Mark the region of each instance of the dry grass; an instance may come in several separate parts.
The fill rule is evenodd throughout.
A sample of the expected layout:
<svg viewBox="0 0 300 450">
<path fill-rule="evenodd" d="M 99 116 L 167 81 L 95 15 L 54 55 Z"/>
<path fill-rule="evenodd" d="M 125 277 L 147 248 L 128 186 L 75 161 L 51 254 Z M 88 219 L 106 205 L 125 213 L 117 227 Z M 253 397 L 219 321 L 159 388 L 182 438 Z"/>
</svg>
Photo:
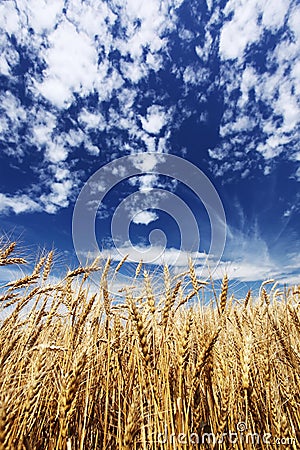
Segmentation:
<svg viewBox="0 0 300 450">
<path fill-rule="evenodd" d="M 205 286 L 197 277 L 191 260 L 189 267 L 192 290 L 183 294 L 181 279 L 171 277 L 168 268 L 164 268 L 164 298 L 155 298 L 149 274 L 144 270 L 144 289 L 136 297 L 131 289 L 124 287 L 124 302 L 117 306 L 108 288 L 111 260 L 102 268 L 96 263 L 70 271 L 55 285 L 47 284 L 53 257 L 52 251 L 38 261 L 32 274 L 8 284 L 1 294 L 2 316 L 0 323 L 0 449 L 55 449 L 59 450 L 82 449 L 183 449 L 196 448 L 219 449 L 261 449 L 278 448 L 278 438 L 285 448 L 299 448 L 300 442 L 300 339 L 299 287 L 282 292 L 262 286 L 259 299 L 253 299 L 250 290 L 242 302 L 228 297 L 228 278 L 224 277 L 220 294 L 214 306 L 202 304 L 199 293 Z M 25 263 L 22 258 L 14 257 L 15 243 L 5 244 L 0 246 L 0 265 Z M 98 292 L 90 292 L 89 274 L 99 270 L 101 282 Z M 188 302 L 193 297 L 192 307 Z"/>
</svg>

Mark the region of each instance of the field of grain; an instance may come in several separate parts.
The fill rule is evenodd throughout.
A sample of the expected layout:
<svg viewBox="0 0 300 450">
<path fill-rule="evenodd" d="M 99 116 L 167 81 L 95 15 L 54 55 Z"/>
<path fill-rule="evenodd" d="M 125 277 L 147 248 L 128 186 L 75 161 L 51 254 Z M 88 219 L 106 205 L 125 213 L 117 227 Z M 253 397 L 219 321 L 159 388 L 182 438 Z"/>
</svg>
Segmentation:
<svg viewBox="0 0 300 450">
<path fill-rule="evenodd" d="M 192 262 L 188 268 L 191 288 L 188 294 L 183 291 L 181 277 L 172 278 L 166 265 L 163 272 L 164 289 L 161 295 L 154 296 L 151 278 L 140 263 L 134 277 L 143 278 L 143 289 L 138 294 L 129 286 L 124 286 L 124 302 L 117 304 L 108 289 L 108 278 L 111 274 L 110 260 L 101 266 L 98 261 L 86 267 L 67 272 L 58 283 L 49 282 L 53 256 L 51 252 L 41 257 L 31 274 L 7 284 L 0 295 L 0 449 L 55 449 L 59 450 L 96 449 L 140 450 L 153 449 L 241 449 L 300 448 L 300 337 L 299 286 L 280 290 L 270 283 L 262 286 L 257 299 L 249 292 L 242 301 L 228 295 L 228 278 L 224 276 L 220 293 L 204 304 L 202 291 L 210 287 L 198 280 Z M 24 264 L 25 260 L 15 255 L 15 243 L 1 242 L 0 265 Z M 88 278 L 97 271 L 100 280 L 98 290 L 92 289 Z"/>
</svg>

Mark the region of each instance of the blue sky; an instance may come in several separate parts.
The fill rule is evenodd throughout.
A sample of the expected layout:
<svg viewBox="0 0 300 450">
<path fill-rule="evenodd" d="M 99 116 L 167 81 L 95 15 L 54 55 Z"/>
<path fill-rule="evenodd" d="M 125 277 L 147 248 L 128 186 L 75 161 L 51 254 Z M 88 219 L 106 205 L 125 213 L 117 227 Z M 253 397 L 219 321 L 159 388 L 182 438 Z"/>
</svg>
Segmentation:
<svg viewBox="0 0 300 450">
<path fill-rule="evenodd" d="M 140 155 L 143 169 L 137 177 L 124 180 L 120 164 L 118 171 L 120 183 L 108 192 L 97 212 L 95 224 L 97 241 L 104 255 L 111 254 L 116 262 L 135 245 L 142 252 L 160 251 L 165 245 L 164 257 L 153 259 L 154 263 L 171 262 L 179 272 L 186 263 L 186 255 L 180 254 L 180 232 L 191 239 L 189 251 L 200 270 L 204 254 L 209 253 L 212 234 L 208 215 L 204 205 L 187 184 L 155 172 L 156 164 L 146 154 L 178 156 L 190 162 L 208 178 L 216 190 L 225 211 L 227 239 L 220 263 L 216 254 L 209 255 L 212 265 L 219 262 L 214 277 L 219 278 L 227 271 L 230 278 L 246 284 L 275 277 L 281 283 L 299 283 L 300 266 L 299 213 L 300 152 L 299 141 L 300 103 L 300 5 L 291 0 L 230 0 L 226 1 L 160 0 L 69 1 L 55 0 L 4 1 L 0 3 L 0 159 L 0 228 L 2 232 L 19 239 L 27 249 L 55 247 L 66 263 L 74 264 L 75 256 L 72 235 L 72 221 L 74 206 L 80 192 L 93 174 L 118 158 Z M 196 249 L 191 221 L 180 216 L 181 224 L 159 207 L 166 194 L 175 207 L 181 199 L 192 212 L 200 233 L 200 243 Z M 118 205 L 123 202 L 125 208 L 122 214 L 132 218 L 127 236 L 113 243 L 111 225 Z M 152 232 L 160 228 L 166 239 Z M 139 205 L 134 196 L 140 193 L 142 199 Z M 223 223 L 217 212 L 215 220 Z"/>
</svg>

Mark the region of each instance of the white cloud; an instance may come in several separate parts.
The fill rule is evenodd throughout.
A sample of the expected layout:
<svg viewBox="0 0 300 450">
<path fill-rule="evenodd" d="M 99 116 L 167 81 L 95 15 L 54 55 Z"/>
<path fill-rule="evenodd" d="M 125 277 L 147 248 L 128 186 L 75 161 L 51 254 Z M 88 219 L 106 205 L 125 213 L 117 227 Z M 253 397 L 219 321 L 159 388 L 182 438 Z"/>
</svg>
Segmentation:
<svg viewBox="0 0 300 450">
<path fill-rule="evenodd" d="M 36 33 L 41 34 L 53 29 L 58 21 L 62 14 L 62 10 L 64 6 L 64 0 L 31 0 L 23 4 L 25 14 L 26 13 L 29 24 L 33 29 Z"/>
<path fill-rule="evenodd" d="M 158 54 L 154 54 L 150 52 L 149 51 L 146 57 L 146 65 L 150 68 L 157 72 L 163 67 L 163 59 L 162 55 Z"/>
<path fill-rule="evenodd" d="M 300 38 L 299 22 L 300 20 L 300 6 L 298 5 L 291 10 L 291 13 L 288 21 L 289 23 L 289 25 L 295 36 L 296 41 L 299 42 Z"/>
<path fill-rule="evenodd" d="M 168 115 L 164 107 L 163 107 L 159 105 L 153 105 L 147 108 L 147 113 L 146 118 L 140 116 L 140 121 L 141 119 L 143 129 L 147 132 L 151 134 L 159 134 L 161 130 L 166 124 L 168 120 Z"/>
<path fill-rule="evenodd" d="M 137 96 L 137 93 L 135 89 L 131 89 L 125 88 L 118 92 L 118 93 L 117 97 L 120 104 L 121 111 L 123 112 L 123 118 L 128 116 L 132 118 L 134 115 L 133 111 L 133 107 L 135 100 Z"/>
<path fill-rule="evenodd" d="M 229 0 L 224 10 L 225 16 L 229 17 L 232 16 L 222 27 L 220 39 L 220 54 L 225 59 L 231 59 L 242 58 L 247 46 L 259 40 L 262 34 L 264 28 L 272 30 L 276 30 L 283 25 L 285 16 L 288 10 L 290 1 L 286 0 L 279 0 L 276 4 L 271 0 L 266 1 L 262 0 Z M 259 25 L 259 15 L 262 15 L 262 24 Z"/>
<path fill-rule="evenodd" d="M 158 218 L 157 214 L 153 212 L 149 211 L 141 211 L 136 214 L 135 214 L 133 218 L 133 222 L 136 224 L 142 224 L 147 225 L 152 222 L 157 220 Z"/>
<path fill-rule="evenodd" d="M 35 201 L 28 196 L 24 194 L 20 195 L 10 196 L 0 193 L 0 212 L 6 214 L 12 211 L 16 214 L 40 211 L 41 209 L 40 205 Z"/>
<path fill-rule="evenodd" d="M 296 61 L 292 68 L 292 72 L 291 73 L 293 78 L 295 90 L 295 94 L 299 96 L 300 96 L 300 81 L 299 83 L 300 77 L 300 61 Z"/>
<path fill-rule="evenodd" d="M 68 133 L 64 133 L 61 135 L 62 141 L 67 143 L 70 147 L 77 147 L 81 145 L 85 138 L 85 136 L 82 130 L 78 129 L 78 130 L 71 129 Z"/>
<path fill-rule="evenodd" d="M 125 244 L 117 248 L 114 247 L 103 251 L 100 253 L 104 260 L 110 257 L 115 261 L 120 261 L 123 257 L 123 256 L 128 254 L 128 261 L 134 261 L 139 262 L 141 258 L 146 263 L 152 263 L 161 266 L 164 264 L 168 264 L 175 269 L 182 271 L 183 268 L 187 268 L 189 259 L 190 257 L 197 264 L 203 263 L 207 258 L 206 254 L 198 252 L 184 252 L 175 248 L 166 248 L 158 246 L 147 246 L 143 245 L 133 246 L 129 244 Z"/>
<path fill-rule="evenodd" d="M 99 155 L 101 151 L 99 147 L 94 145 L 87 139 L 85 141 L 85 147 L 90 155 L 98 156 Z"/>
<path fill-rule="evenodd" d="M 137 83 L 148 74 L 148 69 L 146 65 L 142 64 L 138 61 L 134 62 L 121 61 L 121 66 L 122 74 L 124 78 L 129 80 L 133 83 Z"/>
<path fill-rule="evenodd" d="M 190 66 L 186 67 L 183 73 L 183 79 L 184 83 L 185 83 L 193 85 L 200 85 L 202 81 L 207 81 L 209 76 L 209 70 L 205 68 L 197 69 L 196 70 L 194 66 Z"/>
<path fill-rule="evenodd" d="M 258 258 L 254 260 L 250 259 L 230 261 L 223 261 L 219 264 L 217 269 L 214 274 L 214 279 L 221 279 L 226 272 L 230 280 L 237 280 L 243 282 L 250 282 L 263 281 L 273 279 L 281 284 L 289 284 L 287 285 L 299 284 L 300 275 L 295 273 L 300 269 L 296 267 L 292 270 L 283 264 L 279 264 L 273 261 L 267 262 L 261 262 Z"/>
<path fill-rule="evenodd" d="M 4 111 L 7 116 L 13 124 L 18 124 L 16 125 L 20 126 L 22 122 L 26 120 L 26 112 L 25 108 L 21 105 L 20 101 L 14 95 L 8 91 L 7 91 L 2 95 L 1 96 L 1 107 Z"/>
<path fill-rule="evenodd" d="M 232 157 L 237 145 L 243 145 L 246 152 L 253 150 L 260 152 L 267 162 L 281 154 L 293 160 L 298 149 L 299 134 L 298 130 L 300 113 L 300 107 L 298 95 L 300 91 L 300 70 L 297 65 L 300 48 L 300 37 L 299 28 L 296 24 L 300 11 L 299 7 L 291 7 L 291 1 L 283 0 L 275 4 L 269 1 L 255 0 L 246 1 L 230 0 L 225 7 L 225 14 L 228 18 L 221 31 L 219 52 L 223 62 L 221 67 L 222 73 L 222 79 L 221 83 L 224 87 L 224 100 L 225 112 L 221 121 L 220 134 L 222 141 L 219 147 L 209 151 L 210 156 L 216 160 L 228 160 L 215 170 L 217 174 L 223 175 L 227 169 L 234 169 L 235 161 Z M 261 38 L 266 30 L 273 32 L 280 30 L 286 20 L 290 29 L 277 39 L 274 50 L 266 54 L 265 69 L 257 68 L 258 60 L 248 52 L 250 43 L 261 46 Z M 249 139 L 249 132 L 255 128 L 255 132 Z M 244 61 L 247 54 L 247 63 Z M 244 130 L 248 133 L 241 134 Z M 267 168 L 264 173 L 269 173 Z"/>
<path fill-rule="evenodd" d="M 289 275 L 284 275 L 279 278 L 280 284 L 284 285 L 284 284 L 288 286 L 299 286 L 300 275 L 298 274 L 292 275 L 293 274 Z"/>
<path fill-rule="evenodd" d="M 23 77 L 26 106 L 9 91 L 1 94 L 0 138 L 5 144 L 4 152 L 21 160 L 34 150 L 42 162 L 34 169 L 35 175 L 40 172 L 40 181 L 34 186 L 24 186 L 24 193 L 33 188 L 36 203 L 51 213 L 68 204 L 71 194 L 69 183 L 73 176 L 77 163 L 73 158 L 73 149 L 80 147 L 85 150 L 87 159 L 100 155 L 99 140 L 94 131 L 107 133 L 106 141 L 113 159 L 122 149 L 135 153 L 138 149 L 144 151 L 166 151 L 170 133 L 168 128 L 162 137 L 156 138 L 169 123 L 173 113 L 172 107 L 167 111 L 156 104 L 149 108 L 143 123 L 138 118 L 140 111 L 140 90 L 135 85 L 154 71 L 159 71 L 163 66 L 167 53 L 168 33 L 176 29 L 177 16 L 175 12 L 184 0 L 151 1 L 141 0 L 115 1 L 111 3 L 90 0 L 86 2 L 75 0 L 66 3 L 62 0 L 28 0 L 18 3 L 8 0 L 0 4 L 0 28 L 5 31 L 0 37 L 4 50 L 0 56 L 0 72 L 7 77 L 8 85 L 14 85 L 17 80 L 13 74 L 13 69 L 19 62 L 19 55 L 16 48 L 20 48 L 31 62 Z M 102 114 L 102 102 L 112 102 L 109 116 Z M 148 189 L 151 185 L 144 179 L 142 189 Z M 92 107 L 89 103 L 90 95 L 97 99 Z M 71 106 L 75 106 L 70 115 L 64 111 Z M 128 137 L 122 137 L 120 129 L 128 133 Z M 11 36 L 16 40 L 16 46 L 12 44 Z M 116 61 L 111 60 L 112 53 L 117 57 Z M 114 96 L 119 105 L 111 101 Z"/>
<path fill-rule="evenodd" d="M 37 90 L 48 100 L 54 105 L 59 108 L 68 107 L 72 104 L 73 97 L 72 93 L 70 89 L 67 85 L 63 83 L 61 79 L 52 77 L 47 77 L 47 74 L 45 78 L 41 85 L 36 84 Z"/>
<path fill-rule="evenodd" d="M 44 210 L 50 214 L 57 213 L 58 209 L 67 207 L 69 204 L 69 198 L 72 191 L 73 182 L 69 179 L 63 179 L 62 181 L 56 182 L 50 182 L 50 194 L 45 194 L 41 195 L 40 199 L 42 204 L 43 204 Z"/>
<path fill-rule="evenodd" d="M 85 125 L 87 129 L 96 129 L 100 131 L 104 130 L 106 126 L 106 122 L 105 119 L 102 114 L 98 112 L 96 113 L 89 112 L 86 108 L 83 108 L 78 116 L 79 122 Z"/>
<path fill-rule="evenodd" d="M 149 172 L 154 170 L 156 166 L 156 165 L 164 160 L 164 155 L 146 153 L 142 153 L 138 155 L 134 155 L 132 159 L 133 162 L 135 166 L 143 172 Z"/>
<path fill-rule="evenodd" d="M 43 110 L 39 109 L 33 112 L 34 116 L 34 121 L 35 123 L 32 129 L 32 137 L 31 135 L 32 143 L 34 144 L 39 148 L 48 144 L 52 139 L 52 134 L 54 130 L 57 123 L 57 119 L 56 119 L 55 115 L 48 111 Z"/>
<path fill-rule="evenodd" d="M 220 127 L 220 135 L 221 137 L 236 133 L 238 133 L 242 131 L 248 131 L 252 129 L 255 125 L 255 121 L 251 118 L 247 116 L 242 116 L 242 115 L 237 118 L 235 122 L 231 122 L 224 125 Z"/>
<path fill-rule="evenodd" d="M 62 182 L 57 182 L 52 184 L 51 186 L 52 190 L 52 195 L 51 193 L 50 200 L 56 205 L 64 207 L 67 206 L 68 199 L 69 193 L 72 187 L 72 183 L 71 180 L 65 180 Z"/>
<path fill-rule="evenodd" d="M 157 148 L 158 153 L 168 153 L 169 151 L 168 142 L 171 135 L 171 130 L 168 130 L 164 136 L 159 138 Z"/>
<path fill-rule="evenodd" d="M 55 175 L 55 177 L 57 181 L 61 181 L 68 178 L 70 174 L 69 170 L 68 169 L 64 167 L 60 167 L 56 165 L 51 166 L 53 167 L 49 166 L 52 168 Z"/>
<path fill-rule="evenodd" d="M 19 62 L 19 54 L 13 47 L 5 35 L 0 35 L 0 46 L 2 50 L 1 49 L 0 60 L 0 74 L 3 75 L 8 76 L 12 76 L 12 70 Z"/>
<path fill-rule="evenodd" d="M 237 280 L 241 282 L 250 282 L 263 281 L 269 279 L 274 279 L 280 283 L 299 284 L 299 276 L 295 275 L 300 265 L 294 264 L 293 267 L 276 262 L 271 259 L 264 249 L 262 254 L 251 255 L 247 258 L 224 259 L 220 261 L 212 273 L 210 268 L 216 263 L 212 257 L 208 257 L 207 254 L 198 252 L 184 252 L 174 248 L 166 248 L 158 246 L 151 246 L 139 245 L 134 247 L 128 244 L 122 246 L 105 250 L 100 253 L 104 260 L 110 257 L 115 261 L 119 263 L 123 256 L 128 254 L 128 261 L 134 261 L 139 262 L 140 258 L 146 263 L 150 263 L 157 267 L 162 267 L 163 264 L 169 264 L 172 274 L 182 273 L 188 266 L 189 257 L 195 265 L 197 276 L 202 280 L 208 279 L 211 275 L 214 280 L 221 280 L 226 272 L 231 281 Z"/>
<path fill-rule="evenodd" d="M 2 284 L 10 282 L 21 278 L 24 276 L 24 272 L 21 265 L 19 266 L 3 266 L 1 267 L 0 278 L 0 283 Z M 4 317 L 4 312 L 2 307 L 1 309 L 1 319 L 5 318 Z"/>
<path fill-rule="evenodd" d="M 283 145 L 287 143 L 289 140 L 287 137 L 283 136 L 278 136 L 274 135 L 276 136 L 271 136 L 265 141 L 267 142 L 261 142 L 257 147 L 257 151 L 261 152 L 266 160 L 271 159 L 276 157 L 281 153 L 283 152 Z"/>
<path fill-rule="evenodd" d="M 268 0 L 262 3 L 263 12 L 262 19 L 262 24 L 267 28 L 275 31 L 279 29 L 284 24 L 284 20 L 289 8 L 290 2 L 289 0 L 280 0 L 276 1 L 276 6 L 272 0 Z"/>
<path fill-rule="evenodd" d="M 83 156 L 91 161 L 100 154 L 99 141 L 95 130 L 106 135 L 102 150 L 112 158 L 118 156 L 121 150 L 132 153 L 147 151 L 168 152 L 171 132 L 179 123 L 174 118 L 175 108 L 181 109 L 182 103 L 166 108 L 161 106 L 165 101 L 165 96 L 146 91 L 152 104 L 143 115 L 139 82 L 147 80 L 152 71 L 159 71 L 170 57 L 167 46 L 170 32 L 179 30 L 182 40 L 199 39 L 197 35 L 177 24 L 176 10 L 184 0 L 151 0 L 134 0 L 107 2 L 73 0 L 66 3 L 61 0 L 28 0 L 17 4 L 9 0 L 0 4 L 0 26 L 26 50 L 26 54 L 34 63 L 23 78 L 28 103 L 24 106 L 14 95 L 8 92 L 1 95 L 0 135 L 7 153 L 20 159 L 34 147 L 43 162 L 35 170 L 43 173 L 35 192 L 50 189 L 50 211 L 68 204 L 72 190 L 68 187 L 77 163 L 73 158 L 73 149 L 80 147 L 87 153 Z M 300 66 L 297 60 L 299 48 L 299 7 L 290 8 L 288 22 L 291 33 L 286 33 L 265 63 L 277 67 L 276 71 L 262 73 L 249 63 L 244 67 L 241 63 L 249 44 L 257 42 L 265 29 L 273 31 L 281 26 L 286 15 L 288 2 L 281 0 L 271 6 L 261 0 L 230 0 L 224 10 L 227 20 L 221 32 L 220 50 L 222 78 L 220 88 L 224 87 L 226 111 L 220 129 L 224 144 L 209 151 L 216 164 L 235 150 L 235 146 L 243 143 L 241 135 L 258 125 L 266 138 L 244 145 L 247 150 L 254 147 L 268 160 L 283 152 L 292 139 L 296 140 L 299 109 L 294 93 L 300 93 Z M 215 25 L 219 25 L 223 11 L 209 0 L 207 4 L 211 15 L 201 42 L 193 47 L 199 58 L 199 67 L 207 63 L 218 42 Z M 179 79 L 186 83 L 185 92 L 207 80 L 209 72 L 196 66 L 174 67 Z M 5 50 L 0 57 L 0 68 L 10 83 L 14 84 L 13 69 L 19 61 L 18 53 L 6 38 L 3 42 Z M 267 120 L 252 106 L 261 101 L 272 111 Z M 153 175 L 141 181 L 140 189 L 148 191 L 158 181 Z M 223 164 L 219 173 L 232 166 L 246 175 L 245 167 L 239 162 Z M 229 98 L 234 89 L 242 91 L 237 103 Z M 111 104 L 107 115 L 101 105 L 104 101 Z M 190 113 L 182 108 L 181 119 Z M 226 60 L 232 57 L 239 59 L 235 63 Z M 57 194 L 59 206 L 52 202 Z M 63 110 L 74 105 L 70 113 Z M 283 120 L 278 127 L 278 115 Z M 93 96 L 91 107 L 88 96 Z M 57 172 L 52 169 L 53 165 L 57 165 Z M 68 121 L 67 133 L 64 120 Z M 49 101 L 46 106 L 42 97 Z M 201 100 L 208 101 L 204 94 Z"/>
<path fill-rule="evenodd" d="M 293 130 L 299 121 L 300 113 L 300 108 L 296 98 L 292 93 L 293 84 L 288 79 L 283 81 L 279 88 L 279 97 L 275 104 L 274 111 L 281 115 L 282 115 L 284 122 L 282 127 L 282 131 L 289 132 Z"/>
<path fill-rule="evenodd" d="M 26 110 L 22 105 L 19 99 L 14 96 L 11 92 L 5 90 L 0 96 L 0 110 L 1 114 L 0 125 L 0 130 L 2 141 L 4 144 L 2 148 L 9 156 L 20 157 L 24 154 L 23 146 L 21 145 L 22 137 L 21 130 L 28 117 Z"/>
<path fill-rule="evenodd" d="M 241 80 L 240 89 L 242 94 L 238 102 L 239 107 L 241 108 L 248 102 L 249 98 L 249 91 L 255 87 L 258 81 L 257 79 L 258 77 L 256 72 L 253 67 L 249 66 L 246 66 L 245 70 L 243 71 Z"/>
<path fill-rule="evenodd" d="M 155 152 L 156 150 L 157 144 L 156 146 L 157 140 L 154 136 L 150 136 L 146 134 L 145 134 L 141 136 L 141 138 L 145 144 L 146 147 L 148 152 Z"/>
<path fill-rule="evenodd" d="M 47 64 L 47 68 L 44 72 L 44 79 L 42 83 L 37 83 L 36 86 L 42 95 L 58 107 L 63 107 L 71 103 L 73 98 L 73 93 L 78 93 L 83 97 L 93 90 L 95 81 L 97 78 L 97 62 L 98 56 L 95 48 L 90 38 L 82 32 L 78 32 L 74 26 L 69 22 L 63 21 L 57 27 L 49 36 L 50 47 L 45 52 L 44 57 Z"/>
<path fill-rule="evenodd" d="M 208 10 L 210 11 L 212 8 L 213 4 L 213 0 L 206 0 Z"/>
<path fill-rule="evenodd" d="M 6 30 L 6 32 L 10 35 L 14 34 L 17 31 L 19 31 L 20 24 L 20 20 L 18 12 L 16 8 L 15 9 L 15 4 L 13 0 L 9 0 L 4 3 L 0 4 L 0 26 L 1 28 Z"/>
<path fill-rule="evenodd" d="M 0 132 L 3 137 L 9 129 L 9 125 L 7 117 L 2 116 L 1 118 L 0 116 Z"/>
<path fill-rule="evenodd" d="M 255 262 L 245 260 L 236 262 L 228 261 L 220 263 L 217 270 L 214 274 L 214 278 L 221 279 L 226 272 L 230 280 L 237 280 L 247 282 L 253 281 L 266 280 L 274 277 L 279 274 L 278 269 L 270 264 L 259 264 L 259 265 Z"/>
<path fill-rule="evenodd" d="M 56 163 L 61 162 L 66 160 L 68 156 L 68 150 L 64 145 L 63 140 L 58 138 L 56 142 L 50 142 L 47 147 L 45 155 L 48 161 L 52 163 Z"/>
<path fill-rule="evenodd" d="M 234 59 L 242 57 L 247 46 L 251 43 L 255 42 L 260 38 L 261 30 L 257 22 L 259 11 L 257 7 L 257 2 L 254 0 L 244 0 L 240 1 L 234 0 L 229 0 L 226 5 L 224 12 L 228 17 L 231 13 L 233 15 L 232 19 L 225 23 L 221 31 L 220 40 L 220 53 L 222 58 L 227 59 Z"/>
<path fill-rule="evenodd" d="M 111 98 L 112 94 L 122 88 L 124 84 L 124 80 L 120 73 L 115 69 L 111 67 L 107 61 L 103 62 L 105 63 L 100 63 L 94 85 L 95 91 L 98 92 L 101 101 L 107 101 Z"/>
<path fill-rule="evenodd" d="M 190 42 L 194 39 L 195 35 L 192 31 L 186 28 L 180 28 L 178 33 L 180 38 L 186 42 Z"/>
<path fill-rule="evenodd" d="M 146 0 L 127 0 L 126 4 L 125 4 L 119 0 L 115 2 L 122 7 L 123 13 L 120 20 L 127 30 L 128 41 L 120 43 L 121 51 L 125 53 L 130 53 L 133 58 L 139 58 L 142 56 L 144 48 L 148 47 L 152 53 L 155 53 L 163 47 L 165 43 L 163 39 L 160 36 L 166 28 L 172 26 L 173 22 L 167 19 L 167 14 L 171 13 L 168 9 L 168 3 L 173 3 L 171 2 L 162 3 L 157 0 L 150 2 Z M 137 30 L 133 23 L 138 19 L 140 21 L 140 25 Z"/>
<path fill-rule="evenodd" d="M 241 225 L 239 229 L 230 227 L 227 236 L 227 241 L 224 255 L 214 275 L 217 278 L 222 278 L 225 272 L 228 274 L 229 278 L 247 282 L 264 280 L 272 278 L 283 283 L 285 279 L 300 270 L 298 254 L 295 259 L 286 255 L 286 258 L 279 260 L 272 257 L 268 246 L 261 234 L 257 222 L 251 222 L 245 218 L 241 206 L 238 202 L 234 205 L 239 210 Z M 243 228 L 245 232 L 241 231 Z"/>
<path fill-rule="evenodd" d="M 153 188 L 157 183 L 158 179 L 157 175 L 153 174 L 149 174 L 145 175 L 142 175 L 138 177 L 133 177 L 129 179 L 129 183 L 134 186 L 138 185 L 139 187 L 139 191 L 145 193 L 146 193 L 152 190 Z M 152 205 L 153 208 L 156 205 Z M 149 207 L 151 206 L 150 204 Z"/>
<path fill-rule="evenodd" d="M 67 19 L 74 23 L 76 27 L 93 39 L 96 35 L 99 43 L 104 46 L 106 55 L 108 53 L 113 42 L 113 38 L 110 32 L 110 27 L 114 25 L 117 19 L 117 15 L 107 3 L 95 0 L 91 0 L 88 2 L 83 2 L 74 0 L 68 4 L 66 15 Z"/>
<path fill-rule="evenodd" d="M 207 29 L 205 34 L 204 45 L 202 46 L 199 45 L 195 47 L 195 51 L 197 55 L 201 60 L 206 62 L 208 59 L 211 49 L 213 43 L 213 39 L 211 34 L 209 30 L 209 26 L 208 24 Z"/>
<path fill-rule="evenodd" d="M 225 143 L 221 146 L 216 147 L 213 149 L 208 149 L 209 156 L 212 158 L 220 161 L 224 159 L 231 150 L 232 149 L 232 145 L 229 143 Z"/>
</svg>

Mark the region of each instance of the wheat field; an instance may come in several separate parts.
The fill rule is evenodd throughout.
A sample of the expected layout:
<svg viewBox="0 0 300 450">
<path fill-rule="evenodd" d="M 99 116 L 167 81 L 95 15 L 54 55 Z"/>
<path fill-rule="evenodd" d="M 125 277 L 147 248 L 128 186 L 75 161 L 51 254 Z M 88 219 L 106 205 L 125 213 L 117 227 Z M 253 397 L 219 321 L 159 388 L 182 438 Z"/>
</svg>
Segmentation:
<svg viewBox="0 0 300 450">
<path fill-rule="evenodd" d="M 203 291 L 210 287 L 198 280 L 192 261 L 188 267 L 191 290 L 185 294 L 181 277 L 172 278 L 166 265 L 163 271 L 163 292 L 158 297 L 153 290 L 153 280 L 140 262 L 134 275 L 143 279 L 143 289 L 136 293 L 132 286 L 123 286 L 124 300 L 118 303 L 107 287 L 112 271 L 110 259 L 103 265 L 96 260 L 92 264 L 69 271 L 57 282 L 50 282 L 54 252 L 49 252 L 38 260 L 31 274 L 7 284 L 0 291 L 0 450 L 43 449 L 71 450 L 90 449 L 142 450 L 151 449 L 241 449 L 300 448 L 300 337 L 299 286 L 280 290 L 269 284 L 263 284 L 257 299 L 249 292 L 242 301 L 228 295 L 228 277 L 224 276 L 219 296 L 214 293 L 210 302 L 203 302 Z M 0 242 L 0 266 L 26 264 L 25 260 L 17 255 L 15 242 Z M 100 280 L 97 290 L 91 288 L 90 275 L 97 272 Z M 114 271 L 120 270 L 122 261 Z"/>
</svg>

